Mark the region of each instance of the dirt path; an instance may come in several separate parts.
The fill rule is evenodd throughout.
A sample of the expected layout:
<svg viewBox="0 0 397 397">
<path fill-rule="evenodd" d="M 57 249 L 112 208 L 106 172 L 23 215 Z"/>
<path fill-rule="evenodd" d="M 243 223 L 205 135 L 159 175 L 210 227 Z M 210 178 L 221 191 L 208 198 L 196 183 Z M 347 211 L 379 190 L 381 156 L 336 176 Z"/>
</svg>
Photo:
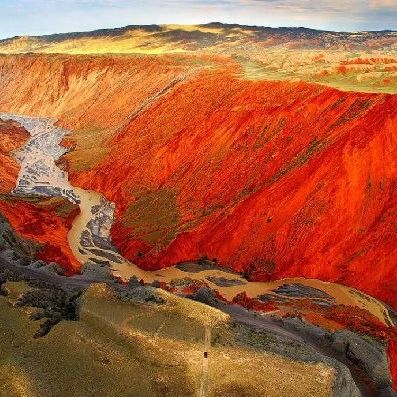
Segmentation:
<svg viewBox="0 0 397 397">
<path fill-rule="evenodd" d="M 207 397 L 208 391 L 208 382 L 209 362 L 209 358 L 211 342 L 211 330 L 210 326 L 207 325 L 205 328 L 204 344 L 203 348 L 202 369 L 201 379 L 199 392 L 198 396 L 201 397 Z"/>
</svg>

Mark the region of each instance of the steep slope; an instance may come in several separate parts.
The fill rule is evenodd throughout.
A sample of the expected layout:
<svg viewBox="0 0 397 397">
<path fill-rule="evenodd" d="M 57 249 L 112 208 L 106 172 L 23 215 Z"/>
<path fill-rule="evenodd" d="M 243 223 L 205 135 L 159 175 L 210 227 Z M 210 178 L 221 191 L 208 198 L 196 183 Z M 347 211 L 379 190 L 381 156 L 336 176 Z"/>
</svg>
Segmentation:
<svg viewBox="0 0 397 397">
<path fill-rule="evenodd" d="M 0 107 L 3 111 L 58 117 L 61 123 L 74 131 L 75 152 L 67 156 L 72 182 L 84 188 L 97 190 L 116 203 L 117 220 L 112 231 L 114 242 L 125 256 L 147 269 L 164 267 L 183 260 L 208 256 L 257 280 L 291 276 L 313 277 L 352 285 L 397 307 L 394 264 L 395 250 L 395 198 L 393 193 L 396 185 L 395 140 L 397 99 L 394 95 L 348 93 L 305 83 L 246 81 L 234 76 L 239 67 L 231 61 L 214 57 L 78 57 L 29 55 L 1 58 Z"/>
<path fill-rule="evenodd" d="M 74 150 L 64 158 L 62 166 L 69 170 L 72 184 L 99 191 L 116 204 L 116 221 L 112 230 L 113 241 L 124 256 L 146 269 L 157 269 L 187 260 L 209 257 L 223 266 L 239 271 L 252 280 L 267 280 L 290 276 L 301 276 L 336 282 L 355 287 L 397 308 L 395 261 L 396 256 L 397 172 L 396 155 L 397 95 L 345 92 L 305 82 L 252 80 L 243 75 L 241 65 L 229 58 L 203 55 L 197 56 L 126 57 L 112 56 L 19 55 L 0 57 L 0 111 L 56 117 L 63 126 L 75 131 L 67 143 Z M 70 274 L 80 267 L 67 245 L 67 236 L 75 210 L 58 201 L 30 202 L 8 198 L 0 202 L 0 210 L 21 235 L 38 242 L 43 246 L 42 258 L 60 262 Z M 390 361 L 396 378 L 396 342 L 388 340 Z M 18 169 L 13 163 L 10 180 L 4 179 L 7 193 L 11 188 Z M 8 159 L 12 145 L 3 149 Z"/>
<path fill-rule="evenodd" d="M 157 97 L 166 93 L 196 70 L 212 64 L 208 58 L 197 61 L 188 57 L 181 58 L 123 57 L 97 57 L 52 55 L 48 56 L 30 55 L 24 56 L 16 55 L 14 56 L 0 56 L 0 89 L 2 93 L 0 100 L 0 108 L 7 112 L 31 115 L 51 116 L 60 120 L 61 123 L 76 132 L 75 139 L 80 156 L 73 161 L 75 166 L 81 168 L 89 167 L 91 158 L 99 159 L 107 153 L 106 144 L 114 129 L 118 128 L 141 111 Z"/>
<path fill-rule="evenodd" d="M 24 146 L 31 135 L 19 124 L 13 121 L 0 120 L 0 214 L 6 217 L 19 236 L 29 239 L 38 244 L 35 254 L 36 258 L 59 263 L 67 273 L 71 274 L 80 268 L 80 264 L 73 255 L 68 245 L 67 234 L 76 213 L 76 207 L 62 200 L 50 200 L 25 197 L 15 198 L 9 194 L 15 187 L 20 167 L 13 154 Z"/>
<path fill-rule="evenodd" d="M 22 147 L 29 137 L 29 133 L 16 123 L 9 121 L 4 121 L 0 119 L 0 194 L 8 193 L 15 187 L 15 183 L 19 172 L 19 166 L 13 156 L 13 152 Z"/>
<path fill-rule="evenodd" d="M 62 266 L 66 274 L 72 274 L 76 272 L 80 269 L 81 265 L 74 256 L 68 244 L 68 240 L 67 236 L 74 218 L 78 212 L 78 208 L 62 199 L 17 199 L 12 197 L 8 197 L 0 202 L 0 213 L 6 217 L 15 231 L 22 237 L 28 239 L 37 243 L 39 247 L 37 251 L 36 258 L 48 262 L 55 262 Z"/>
<path fill-rule="evenodd" d="M 1 109 L 21 114 L 50 116 L 58 118 L 62 115 L 62 122 L 77 131 L 72 145 L 75 151 L 71 156 L 75 169 L 85 169 L 108 153 L 107 142 L 114 129 L 134 117 L 134 108 L 137 113 L 144 110 L 156 97 L 165 94 L 186 77 L 186 66 L 183 61 L 176 63 L 169 60 L 142 59 L 100 58 L 50 56 L 45 58 L 37 56 L 0 57 L 0 69 Z M 32 239 L 42 246 L 39 258 L 60 263 L 68 273 L 76 272 L 81 266 L 70 250 L 67 237 L 73 219 L 76 214 L 75 207 L 69 208 L 64 201 L 20 199 L 5 197 L 0 202 L 0 211 L 9 218 L 12 225 L 22 236 Z M 20 167 L 9 153 L 26 143 L 29 134 L 16 123 L 2 122 L 0 131 L 2 139 L 1 146 L 0 183 L 2 193 L 9 193 L 14 187 Z M 24 131 L 23 141 L 16 135 Z M 194 71 L 194 66 L 189 70 Z"/>
<path fill-rule="evenodd" d="M 301 83 L 244 82 L 221 74 L 206 74 L 175 89 L 172 93 L 136 119 L 113 139 L 111 154 L 89 172 L 72 174 L 73 182 L 102 191 L 116 203 L 118 220 L 113 229 L 114 242 L 125 256 L 146 268 L 154 269 L 193 258 L 208 257 L 217 259 L 223 265 L 245 273 L 253 279 L 261 280 L 296 275 L 346 283 L 396 305 L 394 261 L 395 255 L 395 214 L 396 200 L 393 193 L 396 185 L 396 97 L 387 95 L 349 94 Z"/>
</svg>

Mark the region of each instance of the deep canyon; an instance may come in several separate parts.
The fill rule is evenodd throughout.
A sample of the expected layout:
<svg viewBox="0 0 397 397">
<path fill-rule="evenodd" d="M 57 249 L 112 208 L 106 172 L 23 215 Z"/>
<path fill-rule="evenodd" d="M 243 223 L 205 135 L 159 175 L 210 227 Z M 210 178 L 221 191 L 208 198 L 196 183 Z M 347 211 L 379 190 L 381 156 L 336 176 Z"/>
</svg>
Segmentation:
<svg viewBox="0 0 397 397">
<path fill-rule="evenodd" d="M 397 96 L 392 82 L 375 81 L 361 90 L 350 90 L 351 81 L 364 81 L 356 76 L 367 58 L 325 59 L 323 44 L 313 43 L 310 68 L 319 68 L 329 61 L 323 81 L 318 69 L 309 79 L 293 46 L 289 50 L 288 78 L 274 78 L 271 66 L 257 70 L 265 55 L 252 44 L 230 49 L 226 40 L 217 51 L 201 48 L 194 52 L 151 54 L 38 54 L 28 53 L 0 55 L 0 178 L 0 212 L 19 236 L 36 244 L 35 259 L 59 264 L 66 275 L 79 277 L 86 263 L 106 263 L 122 285 L 135 276 L 140 284 L 155 283 L 174 293 L 193 294 L 204 284 L 217 293 L 222 305 L 231 302 L 260 313 L 282 311 L 283 318 L 299 317 L 330 332 L 348 330 L 373 338 L 382 345 L 382 376 L 370 378 L 379 390 L 389 387 L 384 373 L 390 372 L 397 387 L 397 333 L 396 329 L 397 291 Z M 386 64 L 382 73 L 394 74 L 393 41 L 384 41 L 389 57 L 373 56 L 370 65 Z M 370 388 L 349 361 L 356 384 L 365 396 Z M 293 295 L 293 303 L 285 303 L 285 297 L 274 299 L 274 291 Z M 57 53 L 63 42 L 59 37 L 53 43 Z M 2 46 L 23 45 L 17 39 Z M 188 287 L 176 283 L 187 278 L 190 283 Z"/>
</svg>

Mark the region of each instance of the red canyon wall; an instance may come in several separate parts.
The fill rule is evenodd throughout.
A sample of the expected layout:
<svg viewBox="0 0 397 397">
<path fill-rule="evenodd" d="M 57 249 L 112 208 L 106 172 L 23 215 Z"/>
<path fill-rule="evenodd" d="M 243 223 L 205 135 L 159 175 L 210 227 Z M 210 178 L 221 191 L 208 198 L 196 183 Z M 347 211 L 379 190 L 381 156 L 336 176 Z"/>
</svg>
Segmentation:
<svg viewBox="0 0 397 397">
<path fill-rule="evenodd" d="M 81 265 L 74 256 L 68 244 L 68 233 L 71 227 L 72 221 L 78 212 L 78 208 L 68 204 L 63 199 L 43 200 L 36 202 L 27 202 L 23 200 L 13 199 L 6 201 L 0 201 L 0 212 L 6 216 L 14 230 L 22 237 L 37 242 L 41 247 L 36 258 L 49 262 L 55 262 L 62 266 L 66 273 L 70 275 L 78 271 Z"/>
<path fill-rule="evenodd" d="M 161 99 L 114 137 L 110 155 L 89 171 L 72 175 L 74 182 L 103 192 L 118 205 L 117 220 L 112 232 L 114 241 L 126 257 L 149 269 L 168 266 L 179 261 L 202 257 L 217 258 L 221 264 L 246 273 L 252 278 L 261 280 L 289 276 L 304 276 L 339 282 L 356 287 L 397 307 L 395 260 L 397 253 L 396 235 L 397 137 L 397 96 L 349 93 L 301 83 L 255 82 L 240 81 L 222 74 L 205 73 L 177 88 L 165 98 Z"/>
<path fill-rule="evenodd" d="M 8 121 L 4 121 L 0 119 L 0 194 L 8 193 L 14 188 L 19 171 L 19 166 L 12 153 L 23 146 L 27 141 L 29 137 L 29 133 L 16 123 Z"/>
<path fill-rule="evenodd" d="M 396 149 L 397 97 L 392 95 L 350 93 L 305 83 L 244 81 L 232 76 L 237 67 L 230 61 L 212 69 L 197 67 L 198 61 L 167 57 L 156 58 L 29 56 L 19 58 L 17 71 L 11 73 L 16 61 L 4 56 L 0 60 L 0 88 L 4 94 L 0 101 L 0 110 L 60 117 L 61 123 L 75 130 L 71 140 L 76 142 L 76 150 L 67 159 L 73 183 L 102 192 L 117 204 L 117 220 L 112 231 L 114 241 L 126 257 L 149 269 L 168 266 L 179 261 L 206 256 L 259 280 L 289 276 L 315 277 L 354 286 L 397 307 L 395 264 L 397 216 L 396 187 Z M 189 75 L 186 64 L 194 71 Z"/>
</svg>

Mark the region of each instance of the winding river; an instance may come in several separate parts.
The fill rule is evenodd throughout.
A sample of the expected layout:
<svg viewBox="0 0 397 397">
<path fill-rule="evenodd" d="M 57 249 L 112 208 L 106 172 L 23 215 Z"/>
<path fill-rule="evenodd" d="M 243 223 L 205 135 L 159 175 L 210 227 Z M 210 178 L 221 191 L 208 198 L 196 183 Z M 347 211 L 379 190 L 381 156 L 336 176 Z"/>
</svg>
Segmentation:
<svg viewBox="0 0 397 397">
<path fill-rule="evenodd" d="M 187 278 L 204 281 L 217 290 L 226 298 L 230 300 L 239 293 L 244 292 L 250 297 L 255 298 L 262 294 L 269 293 L 283 284 L 295 283 L 320 289 L 335 299 L 336 303 L 355 306 L 368 310 L 386 324 L 391 321 L 388 311 L 382 303 L 371 297 L 348 287 L 337 284 L 302 278 L 287 279 L 264 283 L 258 282 L 249 282 L 237 274 L 217 269 L 194 271 L 188 268 L 173 267 L 157 271 L 146 271 L 141 269 L 121 256 L 111 242 L 110 231 L 114 218 L 115 205 L 104 198 L 100 193 L 75 187 L 69 183 L 68 174 L 57 167 L 56 162 L 68 150 L 60 145 L 62 139 L 71 132 L 56 125 L 56 120 L 49 118 L 17 115 L 8 113 L 0 113 L 0 118 L 7 120 L 13 120 L 19 123 L 30 133 L 31 137 L 23 148 L 14 154 L 20 165 L 20 171 L 13 195 L 37 195 L 45 197 L 63 197 L 80 206 L 80 213 L 75 219 L 68 236 L 70 246 L 75 256 L 82 264 L 88 261 L 95 262 L 108 262 L 114 274 L 126 280 L 134 276 L 147 282 L 151 282 L 155 280 L 167 282 L 173 280 Z M 223 283 L 216 282 L 221 279 Z"/>
</svg>

